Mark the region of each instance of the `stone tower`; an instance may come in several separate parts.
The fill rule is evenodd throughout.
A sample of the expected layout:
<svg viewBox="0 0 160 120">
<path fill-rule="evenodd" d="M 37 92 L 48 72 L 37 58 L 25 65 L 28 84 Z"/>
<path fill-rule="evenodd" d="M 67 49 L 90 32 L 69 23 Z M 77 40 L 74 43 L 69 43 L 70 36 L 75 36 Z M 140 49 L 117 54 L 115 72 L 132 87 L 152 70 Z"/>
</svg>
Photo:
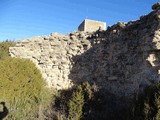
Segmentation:
<svg viewBox="0 0 160 120">
<path fill-rule="evenodd" d="M 98 21 L 86 19 L 79 25 L 78 30 L 79 31 L 86 31 L 91 32 L 99 30 L 97 29 L 106 30 L 106 24 L 107 23 Z"/>
</svg>

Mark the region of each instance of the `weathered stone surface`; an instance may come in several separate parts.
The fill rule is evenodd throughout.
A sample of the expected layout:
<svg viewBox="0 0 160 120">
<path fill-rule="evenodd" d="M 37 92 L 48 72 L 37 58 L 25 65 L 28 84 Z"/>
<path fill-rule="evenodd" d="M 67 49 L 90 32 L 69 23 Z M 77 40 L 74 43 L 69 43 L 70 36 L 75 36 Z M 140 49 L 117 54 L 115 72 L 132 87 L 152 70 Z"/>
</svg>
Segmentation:
<svg viewBox="0 0 160 120">
<path fill-rule="evenodd" d="M 152 9 L 155 10 L 160 10 L 160 2 L 158 2 L 152 6 Z"/>
<path fill-rule="evenodd" d="M 50 36 L 40 37 L 35 37 L 30 39 L 19 41 L 15 47 L 10 47 L 10 55 L 13 57 L 26 58 L 32 60 L 37 66 L 40 70 L 44 78 L 48 84 L 48 86 L 58 89 L 64 89 L 68 88 L 74 84 L 74 83 L 78 83 L 86 80 L 92 83 L 111 91 L 112 93 L 125 96 L 132 96 L 136 92 L 141 91 L 145 87 L 152 84 L 157 83 L 160 79 L 160 61 L 160 22 L 158 18 L 157 20 L 157 15 L 159 15 L 159 11 L 156 10 L 136 21 L 131 21 L 127 23 L 118 22 L 118 23 L 110 27 L 105 31 L 97 31 L 93 33 L 89 32 L 75 32 L 65 35 L 55 33 Z M 158 9 L 155 5 L 152 9 Z"/>
</svg>

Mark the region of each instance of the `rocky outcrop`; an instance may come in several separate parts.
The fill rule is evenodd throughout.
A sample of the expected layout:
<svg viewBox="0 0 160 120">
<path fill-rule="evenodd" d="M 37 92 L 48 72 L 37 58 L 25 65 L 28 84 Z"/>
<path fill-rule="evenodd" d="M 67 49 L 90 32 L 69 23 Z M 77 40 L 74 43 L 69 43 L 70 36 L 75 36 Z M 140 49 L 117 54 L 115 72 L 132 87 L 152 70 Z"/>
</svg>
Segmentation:
<svg viewBox="0 0 160 120">
<path fill-rule="evenodd" d="M 75 32 L 65 35 L 54 33 L 49 36 L 34 37 L 30 39 L 21 40 L 17 42 L 16 46 L 10 48 L 10 55 L 13 57 L 26 58 L 32 60 L 37 66 L 41 71 L 42 74 L 49 86 L 58 89 L 65 89 L 70 87 L 75 83 L 81 82 L 86 80 L 91 83 L 110 91 L 115 94 L 125 96 L 132 96 L 136 92 L 143 90 L 147 86 L 155 83 L 159 81 L 160 53 L 160 17 L 159 2 L 156 5 L 152 7 L 154 11 L 149 14 L 145 16 L 140 17 L 140 19 L 136 21 L 131 21 L 127 23 L 123 23 L 119 22 L 111 27 L 108 27 L 106 31 L 99 31 L 92 33 L 79 32 Z"/>
</svg>

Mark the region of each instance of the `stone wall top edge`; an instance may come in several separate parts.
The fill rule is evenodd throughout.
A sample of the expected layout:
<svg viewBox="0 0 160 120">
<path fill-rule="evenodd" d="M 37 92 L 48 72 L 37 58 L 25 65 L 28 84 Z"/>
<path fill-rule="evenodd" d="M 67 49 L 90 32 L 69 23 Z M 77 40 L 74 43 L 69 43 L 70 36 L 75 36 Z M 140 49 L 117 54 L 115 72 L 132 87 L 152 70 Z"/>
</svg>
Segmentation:
<svg viewBox="0 0 160 120">
<path fill-rule="evenodd" d="M 102 30 L 104 31 L 108 31 L 109 29 L 113 29 L 117 26 L 119 26 L 119 24 L 123 24 L 123 26 L 128 27 L 126 26 L 137 24 L 139 22 L 144 21 L 142 20 L 147 18 L 146 17 L 150 16 L 157 13 L 158 12 L 160 11 L 152 11 L 147 15 L 142 16 L 137 20 L 132 20 L 128 22 L 118 22 L 112 25 L 107 27 L 106 30 Z M 55 33 L 61 36 L 69 36 L 71 34 L 81 33 L 79 34 L 83 33 L 87 33 L 90 31 L 73 31 L 75 32 L 66 33 L 68 34 L 63 34 L 58 32 L 54 32 L 49 35 L 37 36 L 33 36 L 29 38 L 26 38 L 17 40 L 17 42 L 19 42 L 25 40 L 30 40 L 35 37 L 43 37 L 41 38 L 50 37 L 54 35 L 51 35 Z M 82 22 L 87 21 L 92 21 L 101 23 L 106 24 L 105 22 L 93 20 L 87 19 L 86 19 Z M 92 33 L 94 34 L 94 32 L 89 32 Z"/>
<path fill-rule="evenodd" d="M 105 23 L 106 25 L 106 22 L 102 21 L 95 20 L 87 19 L 83 20 L 86 21 L 90 21 L 100 23 Z"/>
</svg>

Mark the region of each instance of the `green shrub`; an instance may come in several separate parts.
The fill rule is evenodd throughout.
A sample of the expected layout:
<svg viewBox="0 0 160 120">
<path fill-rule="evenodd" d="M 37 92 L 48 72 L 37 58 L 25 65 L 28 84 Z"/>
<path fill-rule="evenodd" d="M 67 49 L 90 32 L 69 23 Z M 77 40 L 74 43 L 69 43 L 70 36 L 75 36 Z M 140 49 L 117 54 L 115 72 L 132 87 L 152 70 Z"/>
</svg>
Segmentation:
<svg viewBox="0 0 160 120">
<path fill-rule="evenodd" d="M 7 41 L 5 42 L 0 42 L 0 59 L 4 58 L 9 56 L 9 47 L 15 46 L 15 42 L 11 42 Z"/>
<path fill-rule="evenodd" d="M 145 94 L 136 95 L 135 99 L 134 100 L 134 104 L 132 106 L 131 113 L 129 117 L 129 119 L 134 120 L 160 120 L 160 84 L 158 83 L 159 84 L 148 87 L 145 91 Z"/>
<path fill-rule="evenodd" d="M 60 120 L 126 120 L 126 111 L 128 111 L 128 99 L 122 97 L 116 96 L 113 94 L 112 94 L 104 89 L 100 88 L 95 84 L 92 85 L 92 86 L 87 82 L 83 82 L 82 84 L 76 85 L 72 88 L 68 90 L 62 90 L 59 96 L 56 100 L 56 109 L 58 114 L 57 119 Z"/>
<path fill-rule="evenodd" d="M 0 61 L 0 102 L 2 101 L 6 102 L 6 106 L 8 107 L 9 111 L 9 113 L 6 119 L 9 120 L 13 119 L 20 120 L 29 120 L 43 117 L 42 113 L 49 104 L 51 100 L 51 95 L 49 90 L 45 87 L 45 83 L 41 76 L 40 72 L 31 61 L 22 59 L 12 58 L 8 57 Z"/>
<path fill-rule="evenodd" d="M 72 120 L 80 120 L 80 119 L 82 116 L 83 111 L 81 110 L 83 110 L 84 100 L 84 95 L 81 84 L 79 87 L 78 85 L 78 88 L 73 92 L 71 100 L 69 102 L 69 118 Z"/>
<path fill-rule="evenodd" d="M 71 120 L 79 120 L 84 117 L 84 114 L 86 114 L 86 110 L 89 111 L 88 106 L 89 103 L 93 96 L 93 95 L 90 84 L 87 81 L 82 83 L 81 84 L 76 86 L 76 88 L 72 90 L 72 96 L 70 100 L 69 101 L 69 107 L 68 105 L 69 111 L 69 115 L 68 115 Z"/>
<path fill-rule="evenodd" d="M 86 115 L 86 111 L 90 111 L 88 109 L 88 104 L 93 97 L 93 95 L 90 84 L 88 82 L 84 82 L 78 85 L 73 86 L 71 89 L 60 91 L 60 93 L 56 100 L 55 104 L 54 108 L 55 107 L 58 114 L 57 115 L 58 120 L 78 120 L 83 119 L 84 115 L 85 113 Z"/>
</svg>

